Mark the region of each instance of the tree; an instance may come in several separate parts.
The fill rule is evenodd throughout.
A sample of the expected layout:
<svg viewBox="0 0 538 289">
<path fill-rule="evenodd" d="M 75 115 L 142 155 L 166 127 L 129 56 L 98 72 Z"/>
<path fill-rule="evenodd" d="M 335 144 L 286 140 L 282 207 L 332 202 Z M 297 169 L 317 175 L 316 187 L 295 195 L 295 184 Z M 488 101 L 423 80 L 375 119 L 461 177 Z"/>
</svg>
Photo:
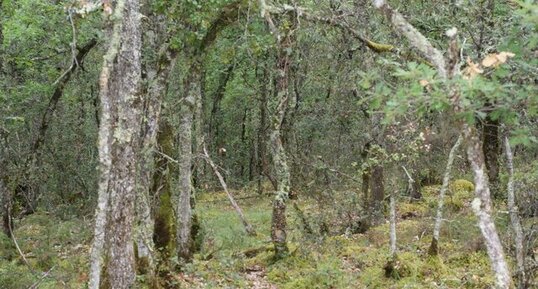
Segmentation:
<svg viewBox="0 0 538 289">
<path fill-rule="evenodd" d="M 99 129 L 99 147 L 100 171 L 98 208 L 96 215 L 94 239 L 91 255 L 90 288 L 131 288 L 135 281 L 135 265 L 133 243 L 134 208 L 137 191 L 138 161 L 140 157 L 139 142 L 141 107 L 140 91 L 141 69 L 141 33 L 138 0 L 119 0 L 110 14 L 112 27 L 108 29 L 109 41 L 99 81 L 101 106 L 101 125 Z"/>
<path fill-rule="evenodd" d="M 475 187 L 475 198 L 472 205 L 474 213 L 478 218 L 478 223 L 485 241 L 491 264 L 496 276 L 497 286 L 501 288 L 509 288 L 511 284 L 511 277 L 501 242 L 491 215 L 492 208 L 489 184 L 482 147 L 482 142 L 479 138 L 476 128 L 463 121 L 458 122 L 464 136 L 467 155 L 474 175 Z M 395 30 L 409 40 L 411 44 L 427 58 L 437 70 L 439 76 L 444 82 L 459 76 L 458 58 L 459 54 L 456 37 L 457 32 L 455 28 L 448 31 L 447 35 L 451 40 L 448 57 L 446 61 L 441 52 L 434 48 L 430 42 L 417 30 L 405 20 L 401 14 L 394 10 L 383 0 L 375 0 L 374 5 L 384 13 L 391 22 Z M 446 90 L 454 112 L 461 113 L 463 108 L 460 102 L 461 92 L 457 86 L 451 86 Z"/>
</svg>

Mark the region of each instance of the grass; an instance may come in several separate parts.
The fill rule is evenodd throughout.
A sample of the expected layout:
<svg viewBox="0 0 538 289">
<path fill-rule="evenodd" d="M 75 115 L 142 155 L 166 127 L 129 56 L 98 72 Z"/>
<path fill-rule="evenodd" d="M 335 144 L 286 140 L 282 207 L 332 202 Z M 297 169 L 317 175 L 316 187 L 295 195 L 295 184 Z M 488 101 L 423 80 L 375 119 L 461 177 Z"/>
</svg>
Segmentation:
<svg viewBox="0 0 538 289">
<path fill-rule="evenodd" d="M 339 219 L 331 220 L 331 234 L 326 236 L 309 235 L 302 232 L 302 225 L 291 205 L 288 209 L 288 235 L 290 255 L 282 260 L 274 261 L 270 238 L 271 210 L 272 196 L 237 195 L 237 199 L 248 220 L 258 232 L 254 237 L 247 235 L 237 215 L 222 192 L 200 194 L 196 209 L 202 225 L 202 247 L 191 264 L 187 265 L 181 273 L 174 273 L 170 283 L 173 288 L 375 288 L 491 288 L 494 282 L 488 259 L 474 216 L 465 204 L 470 201 L 467 183 L 463 183 L 462 188 L 454 189 L 453 196 L 457 197 L 459 205 L 447 208 L 447 219 L 441 232 L 440 255 L 437 259 L 429 257 L 427 252 L 431 239 L 432 216 L 435 211 L 436 188 L 429 188 L 424 194 L 424 200 L 419 202 L 407 202 L 402 199 L 398 205 L 398 221 L 397 225 L 398 251 L 397 274 L 387 279 L 383 268 L 388 259 L 388 222 L 372 228 L 363 234 L 337 233 L 346 231 L 336 227 L 346 225 Z M 39 288 L 84 288 L 87 281 L 89 243 L 91 239 L 91 225 L 78 220 L 61 220 L 42 212 L 28 217 L 17 224 L 16 236 L 22 251 L 26 254 L 33 272 L 21 261 L 9 239 L 0 236 L 0 288 L 27 288 L 36 282 L 41 282 Z M 316 230 L 316 221 L 322 213 L 313 199 L 305 198 L 299 204 Z M 501 232 L 505 232 L 509 223 L 506 214 L 499 214 L 496 220 Z M 334 219 L 340 209 L 327 207 L 333 211 L 329 215 Z M 42 279 L 42 274 L 51 268 L 50 275 Z"/>
</svg>

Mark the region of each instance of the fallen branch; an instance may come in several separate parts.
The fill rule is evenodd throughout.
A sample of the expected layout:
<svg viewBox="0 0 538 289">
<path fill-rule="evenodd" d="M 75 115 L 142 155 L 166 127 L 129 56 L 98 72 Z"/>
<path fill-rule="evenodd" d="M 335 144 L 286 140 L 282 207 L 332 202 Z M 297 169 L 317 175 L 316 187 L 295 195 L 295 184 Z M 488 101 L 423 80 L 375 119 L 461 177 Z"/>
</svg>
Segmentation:
<svg viewBox="0 0 538 289">
<path fill-rule="evenodd" d="M 249 224 L 244 215 L 241 209 L 235 200 L 233 196 L 229 191 L 227 185 L 224 180 L 217 167 L 210 157 L 204 143 L 203 150 L 205 159 L 212 168 L 220 183 L 222 187 L 226 193 L 230 202 L 240 218 L 244 226 L 247 233 L 252 236 L 256 235 L 254 228 Z"/>
</svg>

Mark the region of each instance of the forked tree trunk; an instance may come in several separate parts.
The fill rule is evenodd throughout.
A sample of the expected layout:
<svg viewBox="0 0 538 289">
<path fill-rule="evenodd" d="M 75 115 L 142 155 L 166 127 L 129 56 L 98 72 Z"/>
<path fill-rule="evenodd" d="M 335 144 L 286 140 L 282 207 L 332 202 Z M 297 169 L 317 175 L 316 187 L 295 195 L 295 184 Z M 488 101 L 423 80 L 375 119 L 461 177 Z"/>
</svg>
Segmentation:
<svg viewBox="0 0 538 289">
<path fill-rule="evenodd" d="M 519 288 L 526 288 L 525 260 L 525 256 L 523 242 L 524 236 L 515 197 L 514 186 L 514 177 L 513 156 L 511 146 L 510 146 L 508 137 L 504 138 L 505 151 L 509 176 L 507 187 L 508 196 L 507 201 L 510 214 L 510 218 L 514 235 L 515 252 L 517 273 L 516 271 L 518 289 Z"/>
<path fill-rule="evenodd" d="M 453 146 L 450 152 L 444 174 L 442 185 L 440 191 L 436 216 L 433 233 L 432 241 L 429 250 L 429 255 L 434 256 L 438 256 L 438 251 L 440 232 L 441 228 L 444 203 L 444 199 L 450 183 L 451 175 L 452 168 L 456 153 L 460 146 L 463 140 L 461 133 L 456 142 Z"/>
<path fill-rule="evenodd" d="M 139 146 L 140 120 L 141 111 L 139 95 L 141 72 L 140 52 L 141 48 L 141 36 L 139 6 L 138 0 L 118 0 L 110 18 L 114 21 L 113 29 L 109 35 L 109 46 L 105 57 L 99 81 L 102 114 L 99 132 L 99 167 L 100 173 L 95 232 L 90 258 L 91 263 L 89 289 L 104 288 L 132 288 L 136 277 L 132 232 L 134 217 L 134 206 L 136 194 L 137 162 L 140 155 L 138 150 Z"/>
<path fill-rule="evenodd" d="M 473 210 L 478 219 L 478 224 L 481 230 L 496 279 L 496 286 L 500 288 L 510 288 L 512 284 L 511 275 L 505 257 L 501 242 L 492 218 L 490 188 L 482 147 L 482 143 L 475 128 L 462 121 L 461 128 L 464 137 L 467 154 L 474 175 L 475 189 L 475 198 L 472 204 Z M 382 11 L 398 33 L 407 38 L 410 44 L 422 53 L 436 69 L 441 79 L 447 81 L 459 74 L 459 51 L 456 39 L 457 30 L 451 29 L 447 35 L 451 40 L 446 61 L 441 52 L 433 47 L 431 43 L 398 12 L 383 0 L 373 0 L 374 6 Z M 460 89 L 453 85 L 447 91 L 451 100 L 452 108 L 455 113 L 460 113 L 462 109 Z"/>
</svg>

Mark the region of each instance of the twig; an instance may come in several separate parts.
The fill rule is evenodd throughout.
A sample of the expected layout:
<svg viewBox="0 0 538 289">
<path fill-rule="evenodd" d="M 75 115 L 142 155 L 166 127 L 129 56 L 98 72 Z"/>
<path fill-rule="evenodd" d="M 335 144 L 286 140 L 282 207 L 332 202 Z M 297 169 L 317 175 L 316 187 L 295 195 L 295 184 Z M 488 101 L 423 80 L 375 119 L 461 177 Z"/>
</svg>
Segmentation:
<svg viewBox="0 0 538 289">
<path fill-rule="evenodd" d="M 9 216 L 9 220 L 8 225 L 11 237 L 14 243 L 19 254 L 22 258 L 25 264 L 27 265 L 31 272 L 35 274 L 35 272 L 28 262 L 24 254 L 20 248 L 16 239 L 16 237 L 12 228 L 12 224 L 11 226 L 12 221 L 13 221 L 11 216 Z"/>
<path fill-rule="evenodd" d="M 39 284 L 45 279 L 56 266 L 57 265 L 54 265 L 46 272 L 42 274 L 41 278 L 29 287 L 27 288 L 30 289 L 37 289 Z"/>
</svg>

